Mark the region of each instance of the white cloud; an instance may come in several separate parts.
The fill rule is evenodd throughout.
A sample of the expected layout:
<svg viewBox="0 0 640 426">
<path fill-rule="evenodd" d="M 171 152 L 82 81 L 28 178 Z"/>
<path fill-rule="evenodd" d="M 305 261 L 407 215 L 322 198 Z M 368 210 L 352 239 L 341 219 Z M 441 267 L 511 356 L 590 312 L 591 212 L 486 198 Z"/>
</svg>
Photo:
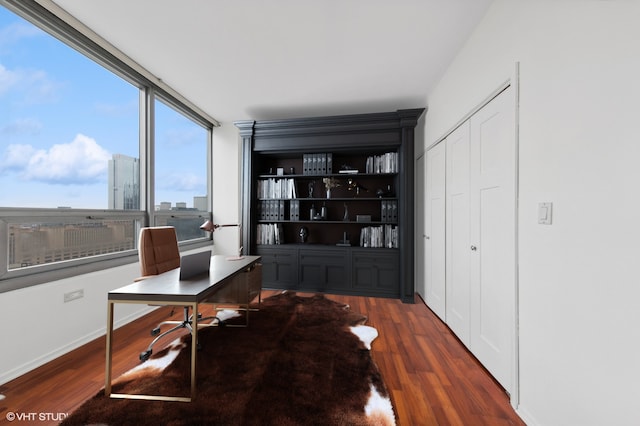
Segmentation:
<svg viewBox="0 0 640 426">
<path fill-rule="evenodd" d="M 7 134 L 23 134 L 34 135 L 39 134 L 42 128 L 42 123 L 35 119 L 31 118 L 26 118 L 24 119 L 18 119 L 10 122 L 0 129 L 0 133 Z"/>
<path fill-rule="evenodd" d="M 2 160 L 0 163 L 0 170 L 20 170 L 25 168 L 28 164 L 30 159 L 34 154 L 36 150 L 31 145 L 25 144 L 11 144 L 6 149 Z"/>
<path fill-rule="evenodd" d="M 206 186 L 204 179 L 192 173 L 180 173 L 177 172 L 173 173 L 167 174 L 157 179 L 157 183 L 159 184 L 159 189 L 185 191 L 192 191 L 197 190 L 202 191 Z"/>
<path fill-rule="evenodd" d="M 36 26 L 22 22 L 15 22 L 3 28 L 0 28 L 0 48 L 4 48 L 6 46 L 14 44 L 22 39 L 45 35 L 45 33 Z"/>
<path fill-rule="evenodd" d="M 9 91 L 12 87 L 16 86 L 20 79 L 18 73 L 9 70 L 0 63 L 0 95 Z"/>
<path fill-rule="evenodd" d="M 56 100 L 59 91 L 63 84 L 50 79 L 47 73 L 43 70 L 25 69 L 8 69 L 0 63 L 0 96 L 12 91 L 19 94 L 18 102 L 26 105 L 40 104 Z"/>
<path fill-rule="evenodd" d="M 132 114 L 137 115 L 139 110 L 139 102 L 137 98 L 126 103 L 120 104 L 98 103 L 95 104 L 95 110 L 99 113 L 109 117 L 120 117 L 132 115 Z"/>
<path fill-rule="evenodd" d="M 27 180 L 42 181 L 50 183 L 73 184 L 88 184 L 105 179 L 108 165 L 108 161 L 111 157 L 110 153 L 103 148 L 93 139 L 79 133 L 72 142 L 64 144 L 57 144 L 48 149 L 36 149 L 29 145 L 11 145 L 5 150 L 5 154 L 0 165 L 0 170 L 12 170 L 17 171 L 21 178 Z"/>
<path fill-rule="evenodd" d="M 198 127 L 191 127 L 193 128 L 181 129 L 173 129 L 167 130 L 164 134 L 160 136 L 160 145 L 181 149 L 185 146 L 197 144 L 205 144 L 206 140 L 206 135 L 205 131 Z"/>
</svg>

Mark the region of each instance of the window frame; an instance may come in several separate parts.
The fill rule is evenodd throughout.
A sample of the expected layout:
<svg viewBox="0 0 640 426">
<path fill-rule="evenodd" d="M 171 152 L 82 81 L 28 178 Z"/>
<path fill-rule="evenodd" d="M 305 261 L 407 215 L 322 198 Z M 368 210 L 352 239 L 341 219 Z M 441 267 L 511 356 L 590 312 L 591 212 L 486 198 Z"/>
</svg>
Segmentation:
<svg viewBox="0 0 640 426">
<path fill-rule="evenodd" d="M 203 127 L 207 133 L 207 204 L 209 211 L 169 212 L 174 217 L 202 218 L 202 222 L 211 218 L 212 183 L 212 131 L 219 123 L 120 52 L 69 16 L 65 16 L 62 10 L 53 12 L 37 2 L 25 2 L 18 0 L 0 0 L 0 7 L 4 7 L 36 26 L 136 87 L 140 89 L 139 115 L 140 197 L 140 210 L 66 209 L 63 214 L 59 209 L 0 207 L 0 293 L 122 265 L 137 262 L 137 234 L 135 245 L 136 249 L 101 255 L 36 265 L 18 269 L 8 270 L 8 249 L 9 223 L 29 221 L 53 220 L 74 221 L 94 217 L 102 219 L 129 219 L 138 220 L 139 226 L 151 226 L 164 212 L 155 211 L 154 189 L 154 102 L 157 97 L 167 105 Z M 204 237 L 180 242 L 181 249 L 186 250 L 212 245 L 212 233 Z M 73 22 L 81 31 L 66 21 Z M 66 20 L 60 17 L 55 14 L 60 13 Z"/>
</svg>

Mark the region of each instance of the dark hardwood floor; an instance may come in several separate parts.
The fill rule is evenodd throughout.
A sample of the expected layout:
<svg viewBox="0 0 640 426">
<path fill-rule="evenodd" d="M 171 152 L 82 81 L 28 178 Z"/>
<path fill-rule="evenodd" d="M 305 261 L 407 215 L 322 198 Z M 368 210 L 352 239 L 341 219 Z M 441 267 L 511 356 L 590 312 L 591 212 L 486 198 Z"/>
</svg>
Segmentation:
<svg viewBox="0 0 640 426">
<path fill-rule="evenodd" d="M 404 304 L 400 300 L 350 296 L 328 295 L 331 299 L 350 305 L 353 310 L 368 316 L 368 325 L 378 328 L 379 336 L 372 344 L 372 354 L 391 394 L 399 425 L 525 425 L 509 404 L 508 397 L 502 389 L 438 318 L 416 297 L 416 304 Z M 57 424 L 64 413 L 70 413 L 104 387 L 105 363 L 105 337 L 95 340 L 47 364 L 12 381 L 0 386 L 0 393 L 6 397 L 0 401 L 0 425 L 8 421 L 13 414 L 33 421 L 14 421 L 13 424 Z M 163 307 L 140 319 L 117 330 L 114 335 L 113 373 L 115 377 L 139 364 L 137 355 L 149 342 L 149 330 L 159 322 L 169 317 L 170 308 Z M 275 292 L 265 290 L 262 297 L 267 297 Z M 177 309 L 174 317 L 179 320 L 181 312 Z"/>
</svg>

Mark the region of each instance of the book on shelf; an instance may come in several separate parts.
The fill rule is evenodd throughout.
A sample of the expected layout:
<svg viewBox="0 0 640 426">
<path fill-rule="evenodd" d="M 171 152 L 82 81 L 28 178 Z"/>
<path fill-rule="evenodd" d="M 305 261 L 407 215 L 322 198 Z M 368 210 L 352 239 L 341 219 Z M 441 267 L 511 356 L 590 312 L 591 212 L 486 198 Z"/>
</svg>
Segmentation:
<svg viewBox="0 0 640 426">
<path fill-rule="evenodd" d="M 314 153 L 312 154 L 303 154 L 303 175 L 325 175 L 333 173 L 333 158 L 332 153 Z"/>
<path fill-rule="evenodd" d="M 258 224 L 256 232 L 256 240 L 257 244 L 263 245 L 268 244 L 266 245 L 282 244 L 284 243 L 283 236 L 283 229 L 282 224 L 274 223 L 267 224 Z"/>
<path fill-rule="evenodd" d="M 393 173 L 398 173 L 398 152 L 390 152 L 384 154 L 375 156 L 371 156 L 367 158 L 365 167 L 366 173 L 370 174 Z"/>
<path fill-rule="evenodd" d="M 259 220 L 266 221 L 280 221 L 286 219 L 285 210 L 285 200 L 262 200 L 257 204 L 258 212 L 258 216 Z"/>
<path fill-rule="evenodd" d="M 398 205 L 397 200 L 384 200 L 384 198 L 381 202 L 381 222 L 387 222 L 396 223 L 398 218 L 397 215 Z"/>
<path fill-rule="evenodd" d="M 360 247 L 381 248 L 398 248 L 398 227 L 390 224 L 384 224 L 386 225 L 366 227 L 361 229 L 360 238 Z"/>
<path fill-rule="evenodd" d="M 261 199 L 293 199 L 298 197 L 295 179 L 291 178 L 269 178 L 267 179 L 259 180 L 257 183 L 257 197 Z"/>
<path fill-rule="evenodd" d="M 299 210 L 300 212 L 300 201 L 298 200 L 291 200 L 289 206 L 289 220 L 294 221 L 299 221 L 300 219 Z"/>
</svg>

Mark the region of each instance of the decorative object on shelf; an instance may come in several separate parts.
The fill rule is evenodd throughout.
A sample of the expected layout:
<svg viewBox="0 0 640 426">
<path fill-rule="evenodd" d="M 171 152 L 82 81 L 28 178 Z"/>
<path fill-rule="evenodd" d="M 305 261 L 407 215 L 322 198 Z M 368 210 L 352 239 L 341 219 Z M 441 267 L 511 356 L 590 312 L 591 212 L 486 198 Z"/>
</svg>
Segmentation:
<svg viewBox="0 0 640 426">
<path fill-rule="evenodd" d="M 327 208 L 325 203 L 323 201 L 323 204 L 321 208 L 321 212 L 320 215 L 322 220 L 327 220 Z"/>
<path fill-rule="evenodd" d="M 380 189 L 379 188 L 376 192 L 377 197 L 380 198 L 389 198 L 394 197 L 394 194 L 391 188 L 391 185 L 387 185 L 387 186 L 386 190 Z"/>
<path fill-rule="evenodd" d="M 343 239 L 339 241 L 336 245 L 339 246 L 351 246 L 351 244 L 349 238 L 349 234 L 345 231 L 343 234 Z"/>
<path fill-rule="evenodd" d="M 356 215 L 356 222 L 361 223 L 367 223 L 371 222 L 371 215 Z"/>
<path fill-rule="evenodd" d="M 313 203 L 310 209 L 310 216 L 309 220 L 315 220 L 316 214 L 315 206 Z"/>
<path fill-rule="evenodd" d="M 299 232 L 300 242 L 302 243 L 306 243 L 308 236 L 308 229 L 304 226 L 300 228 Z"/>
<path fill-rule="evenodd" d="M 348 207 L 346 203 L 344 203 L 344 208 L 343 221 L 349 221 L 349 214 Z"/>
<path fill-rule="evenodd" d="M 308 196 L 309 198 L 313 198 L 314 189 L 315 181 L 310 181 L 308 185 Z"/>
<path fill-rule="evenodd" d="M 277 176 L 283 176 L 284 174 L 284 169 L 283 167 L 279 167 L 275 170 L 277 171 Z"/>
<path fill-rule="evenodd" d="M 207 232 L 213 233 L 216 229 L 224 227 L 239 227 L 239 236 L 240 244 L 238 252 L 238 256 L 228 257 L 227 260 L 239 260 L 243 258 L 242 253 L 243 249 L 242 242 L 242 227 L 240 223 L 232 224 L 215 224 L 210 220 L 206 220 L 199 228 Z"/>
<path fill-rule="evenodd" d="M 355 174 L 359 173 L 359 170 L 352 167 L 346 164 L 341 165 L 341 169 L 339 171 L 340 174 Z"/>
<path fill-rule="evenodd" d="M 391 187 L 391 185 L 387 185 L 387 190 L 385 196 L 388 197 L 394 197 L 395 195 Z"/>
<path fill-rule="evenodd" d="M 323 178 L 323 182 L 325 186 L 326 192 L 326 198 L 331 198 L 331 189 L 340 186 L 340 184 L 338 180 L 334 178 L 330 177 L 326 178 Z"/>
<path fill-rule="evenodd" d="M 290 174 L 293 174 L 291 175 L 295 174 L 295 167 L 290 167 Z"/>
<path fill-rule="evenodd" d="M 347 182 L 347 189 L 354 192 L 354 197 L 355 197 L 359 195 L 361 191 L 367 191 L 367 189 L 360 185 L 351 178 L 349 178 Z"/>
</svg>

